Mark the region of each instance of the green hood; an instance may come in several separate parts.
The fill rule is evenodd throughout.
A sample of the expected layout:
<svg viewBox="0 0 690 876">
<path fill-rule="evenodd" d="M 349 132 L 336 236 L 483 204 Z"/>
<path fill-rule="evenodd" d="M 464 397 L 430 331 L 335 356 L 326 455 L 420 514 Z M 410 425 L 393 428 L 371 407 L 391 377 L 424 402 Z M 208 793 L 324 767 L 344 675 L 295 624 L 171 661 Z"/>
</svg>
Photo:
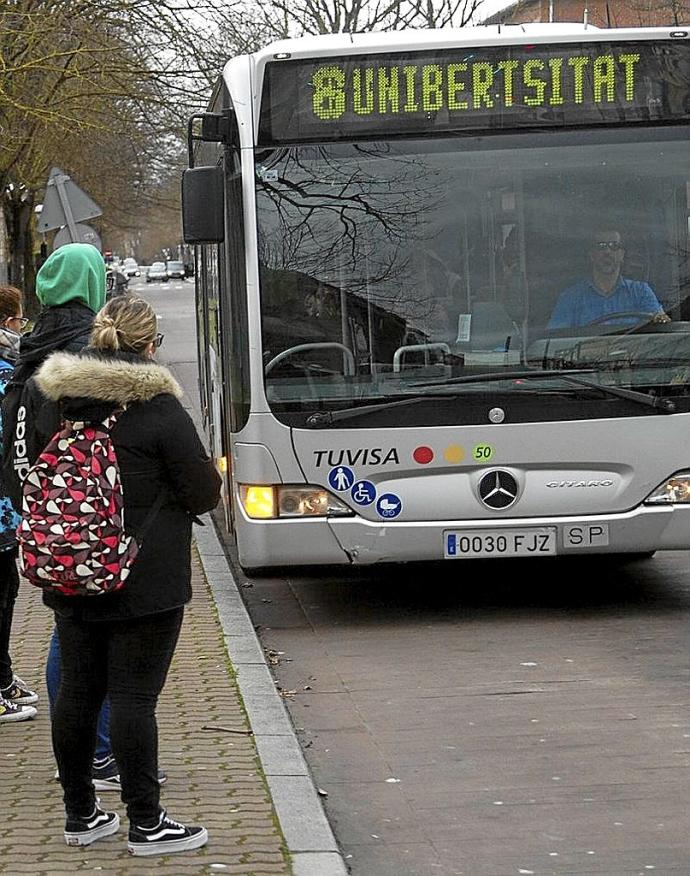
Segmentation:
<svg viewBox="0 0 690 876">
<path fill-rule="evenodd" d="M 41 304 L 46 308 L 76 301 L 84 304 L 96 314 L 105 304 L 105 284 L 106 272 L 104 260 L 97 248 L 90 244 L 72 243 L 60 247 L 51 254 L 38 272 L 36 282 L 36 294 Z"/>
</svg>

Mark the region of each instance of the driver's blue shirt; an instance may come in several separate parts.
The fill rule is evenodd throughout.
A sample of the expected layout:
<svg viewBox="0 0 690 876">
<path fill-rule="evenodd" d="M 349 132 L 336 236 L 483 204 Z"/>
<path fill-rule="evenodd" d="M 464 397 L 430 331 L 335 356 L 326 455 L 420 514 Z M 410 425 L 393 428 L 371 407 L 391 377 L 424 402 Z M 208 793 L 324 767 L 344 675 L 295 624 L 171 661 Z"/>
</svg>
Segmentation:
<svg viewBox="0 0 690 876">
<path fill-rule="evenodd" d="M 602 294 L 590 280 L 580 280 L 562 292 L 555 306 L 547 328 L 562 328 L 588 325 L 593 321 L 609 314 L 620 313 L 644 313 L 655 314 L 664 310 L 648 283 L 620 277 L 610 296 Z M 625 318 L 611 322 L 628 322 Z"/>
</svg>

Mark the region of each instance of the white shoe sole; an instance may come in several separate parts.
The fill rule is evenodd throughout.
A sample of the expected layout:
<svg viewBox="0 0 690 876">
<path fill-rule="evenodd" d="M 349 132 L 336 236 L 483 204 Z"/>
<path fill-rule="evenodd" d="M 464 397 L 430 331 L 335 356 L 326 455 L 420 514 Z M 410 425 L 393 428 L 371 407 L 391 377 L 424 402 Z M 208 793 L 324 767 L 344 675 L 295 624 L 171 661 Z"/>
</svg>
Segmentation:
<svg viewBox="0 0 690 876">
<path fill-rule="evenodd" d="M 120 824 L 119 816 L 116 812 L 113 820 L 89 831 L 71 832 L 64 831 L 65 842 L 69 846 L 87 846 L 99 839 L 112 835 L 118 831 Z"/>
<path fill-rule="evenodd" d="M 117 780 L 97 779 L 93 779 L 94 789 L 98 791 L 121 791 L 121 786 L 118 775 Z"/>
<path fill-rule="evenodd" d="M 93 781 L 94 789 L 98 791 L 121 791 L 121 786 L 118 779 L 117 783 L 113 783 L 112 781 L 95 779 Z M 60 780 L 59 770 L 56 770 L 54 774 L 54 779 L 59 782 Z"/>
<path fill-rule="evenodd" d="M 35 703 L 39 701 L 39 696 L 35 693 L 28 696 L 10 699 L 9 701 L 15 705 L 30 705 Z"/>
<path fill-rule="evenodd" d="M 121 783 L 118 775 L 116 780 L 100 779 L 93 778 L 94 789 L 98 791 L 114 791 L 121 792 Z M 159 777 L 159 785 L 161 786 L 167 783 L 167 774 L 164 778 Z M 59 774 L 55 777 L 59 778 Z"/>
<path fill-rule="evenodd" d="M 163 855 L 196 849 L 205 845 L 208 840 L 208 831 L 203 827 L 201 831 L 193 836 L 180 839 L 166 840 L 158 842 L 152 842 L 148 844 L 128 842 L 128 849 L 129 853 L 135 856 L 144 856 Z"/>
<path fill-rule="evenodd" d="M 31 706 L 21 706 L 18 712 L 10 713 L 5 713 L 0 716 L 0 723 L 19 722 L 32 719 L 37 714 L 37 710 Z M 17 705 L 15 702 L 13 705 Z"/>
<path fill-rule="evenodd" d="M 98 791 L 121 791 L 121 785 L 118 777 L 117 782 L 101 779 L 93 779 L 94 789 Z M 163 778 L 159 778 L 159 785 L 164 785 L 167 781 L 167 775 Z M 59 772 L 57 769 L 54 774 L 54 779 L 59 782 L 60 779 Z"/>
</svg>

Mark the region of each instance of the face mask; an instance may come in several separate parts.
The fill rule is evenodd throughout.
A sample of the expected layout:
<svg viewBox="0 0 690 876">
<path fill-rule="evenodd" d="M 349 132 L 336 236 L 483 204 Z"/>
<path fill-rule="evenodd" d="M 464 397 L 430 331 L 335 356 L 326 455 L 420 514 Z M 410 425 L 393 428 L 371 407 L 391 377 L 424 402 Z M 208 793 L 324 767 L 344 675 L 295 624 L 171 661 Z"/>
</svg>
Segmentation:
<svg viewBox="0 0 690 876">
<path fill-rule="evenodd" d="M 19 353 L 19 346 L 21 338 L 20 334 L 6 327 L 0 327 L 0 355 L 8 361 L 13 364 L 17 361 Z"/>
</svg>

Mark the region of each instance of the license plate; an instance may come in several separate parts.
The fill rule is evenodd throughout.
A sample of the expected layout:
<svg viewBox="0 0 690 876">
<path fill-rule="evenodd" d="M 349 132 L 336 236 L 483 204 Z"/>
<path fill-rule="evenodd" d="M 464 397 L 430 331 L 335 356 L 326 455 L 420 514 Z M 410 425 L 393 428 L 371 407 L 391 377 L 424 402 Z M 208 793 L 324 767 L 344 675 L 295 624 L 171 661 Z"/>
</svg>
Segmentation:
<svg viewBox="0 0 690 876">
<path fill-rule="evenodd" d="M 482 557 L 538 556 L 555 555 L 557 544 L 555 527 L 510 528 L 509 529 L 450 531 L 444 533 L 444 557 L 448 559 Z"/>
</svg>

